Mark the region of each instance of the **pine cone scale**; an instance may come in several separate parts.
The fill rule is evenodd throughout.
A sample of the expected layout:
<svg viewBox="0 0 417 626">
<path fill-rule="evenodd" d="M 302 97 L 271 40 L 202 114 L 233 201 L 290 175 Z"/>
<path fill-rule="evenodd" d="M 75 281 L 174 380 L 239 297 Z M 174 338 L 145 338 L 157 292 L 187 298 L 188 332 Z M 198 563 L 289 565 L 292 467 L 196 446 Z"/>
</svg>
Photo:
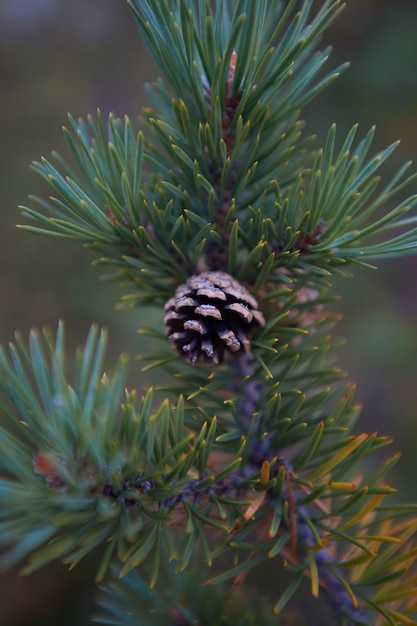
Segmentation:
<svg viewBox="0 0 417 626">
<path fill-rule="evenodd" d="M 232 311 L 238 315 L 239 317 L 243 319 L 248 323 L 252 322 L 254 316 L 247 306 L 246 306 L 241 303 L 236 303 L 238 302 L 227 305 L 226 306 L 227 310 Z"/>
<path fill-rule="evenodd" d="M 210 318 L 221 320 L 222 316 L 221 312 L 216 306 L 208 304 L 203 304 L 199 306 L 197 306 L 194 310 L 194 312 L 199 315 Z"/>
</svg>

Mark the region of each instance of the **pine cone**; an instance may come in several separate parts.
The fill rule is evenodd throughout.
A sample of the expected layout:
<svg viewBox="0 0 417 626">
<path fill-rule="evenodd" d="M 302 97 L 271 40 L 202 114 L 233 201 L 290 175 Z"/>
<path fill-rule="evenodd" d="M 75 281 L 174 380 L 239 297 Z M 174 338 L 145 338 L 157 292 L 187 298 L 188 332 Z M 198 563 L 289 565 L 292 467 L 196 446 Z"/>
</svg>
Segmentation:
<svg viewBox="0 0 417 626">
<path fill-rule="evenodd" d="M 225 350 L 235 353 L 241 351 L 248 352 L 250 345 L 249 338 L 255 328 L 263 326 L 265 322 L 263 315 L 258 309 L 257 301 L 240 283 L 225 272 L 217 271 L 209 271 L 190 277 L 186 283 L 178 287 L 174 297 L 169 300 L 165 307 L 165 320 L 167 336 L 180 355 L 193 364 L 203 355 L 206 362 L 217 364 L 222 362 Z"/>
</svg>

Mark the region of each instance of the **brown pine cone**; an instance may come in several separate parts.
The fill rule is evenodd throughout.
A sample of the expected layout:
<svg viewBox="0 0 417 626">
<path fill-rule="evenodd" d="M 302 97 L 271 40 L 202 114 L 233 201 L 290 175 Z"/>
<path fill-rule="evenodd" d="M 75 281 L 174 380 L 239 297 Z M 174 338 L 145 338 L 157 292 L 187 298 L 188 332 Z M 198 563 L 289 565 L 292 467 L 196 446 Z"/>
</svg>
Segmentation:
<svg viewBox="0 0 417 626">
<path fill-rule="evenodd" d="M 234 354 L 240 351 L 248 352 L 250 347 L 249 338 L 257 327 L 262 327 L 265 323 L 263 314 L 259 311 L 256 299 L 235 279 L 225 272 L 217 271 L 207 271 L 190 277 L 185 284 L 178 287 L 174 297 L 169 300 L 165 306 L 165 316 L 166 332 L 169 340 L 181 356 L 194 365 L 202 355 L 206 362 L 217 364 L 223 361 L 225 349 Z"/>
</svg>

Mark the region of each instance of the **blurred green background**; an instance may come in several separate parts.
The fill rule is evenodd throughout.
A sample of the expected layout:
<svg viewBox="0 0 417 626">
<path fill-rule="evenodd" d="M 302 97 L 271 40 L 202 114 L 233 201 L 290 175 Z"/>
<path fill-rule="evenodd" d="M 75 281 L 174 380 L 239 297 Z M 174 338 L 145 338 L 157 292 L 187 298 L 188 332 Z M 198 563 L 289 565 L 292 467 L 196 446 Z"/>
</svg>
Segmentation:
<svg viewBox="0 0 417 626">
<path fill-rule="evenodd" d="M 145 101 L 143 82 L 153 80 L 156 72 L 144 49 L 124 0 L 0 0 L 0 197 L 2 221 L 0 231 L 0 343 L 8 342 L 17 328 L 26 336 L 31 327 L 56 326 L 60 317 L 66 321 L 69 354 L 83 340 L 92 321 L 110 328 L 109 365 L 122 350 L 135 355 L 141 348 L 137 330 L 140 311 L 114 311 L 121 292 L 117 286 L 99 282 L 100 271 L 89 266 L 94 257 L 77 243 L 41 238 L 16 230 L 15 225 L 23 220 L 16 206 L 25 203 L 29 194 L 47 195 L 50 189 L 28 169 L 30 162 L 55 150 L 65 150 L 60 126 L 67 124 L 66 115 L 83 116 L 99 107 L 105 116 L 110 111 L 136 119 Z M 343 296 L 337 308 L 345 316 L 335 332 L 349 341 L 340 351 L 339 364 L 358 385 L 357 397 L 364 405 L 361 428 L 395 436 L 395 449 L 403 449 L 403 459 L 391 476 L 404 497 L 416 497 L 415 485 L 417 476 L 415 444 L 417 436 L 416 403 L 417 303 L 417 256 L 382 262 L 377 271 L 356 270 L 354 280 L 338 280 L 334 290 Z M 340 138 L 357 121 L 363 134 L 376 123 L 375 151 L 400 138 L 402 142 L 390 164 L 393 169 L 416 155 L 417 128 L 417 0 L 348 0 L 348 7 L 326 35 L 323 45 L 334 44 L 331 66 L 350 59 L 352 67 L 304 111 L 309 131 L 323 136 L 331 122 L 336 121 Z M 0 626 L 87 625 L 94 603 L 94 555 L 69 573 L 58 563 L 29 578 L 20 578 L 13 572 L 0 577 Z M 131 385 L 144 385 L 137 362 L 132 359 Z"/>
</svg>

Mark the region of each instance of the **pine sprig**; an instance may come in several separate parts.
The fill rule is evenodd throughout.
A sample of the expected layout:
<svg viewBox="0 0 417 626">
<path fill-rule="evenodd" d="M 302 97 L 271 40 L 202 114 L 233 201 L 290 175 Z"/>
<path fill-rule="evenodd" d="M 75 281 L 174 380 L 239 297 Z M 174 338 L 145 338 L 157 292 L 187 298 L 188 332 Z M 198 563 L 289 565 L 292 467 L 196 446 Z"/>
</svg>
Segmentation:
<svg viewBox="0 0 417 626">
<path fill-rule="evenodd" d="M 168 299 L 175 287 L 203 265 L 226 264 L 230 273 L 269 292 L 277 290 L 285 267 L 298 284 L 313 280 L 322 284 L 323 278 L 353 263 L 367 264 L 375 258 L 412 252 L 416 245 L 415 216 L 405 217 L 416 204 L 416 196 L 411 196 L 372 222 L 374 215 L 415 180 L 415 175 L 406 177 L 407 164 L 379 192 L 377 171 L 391 154 L 395 144 L 368 160 L 373 130 L 354 147 L 355 127 L 349 132 L 339 152 L 335 155 L 335 126 L 330 129 L 324 149 L 314 153 L 306 140 L 300 140 L 300 124 L 294 112 L 298 105 L 297 97 L 310 81 L 314 81 L 324 59 L 311 56 L 310 44 L 340 10 L 340 2 L 327 2 L 307 27 L 311 2 L 304 3 L 301 13 L 292 15 L 296 2 L 273 9 L 281 16 L 274 32 L 270 33 L 271 16 L 263 3 L 236 3 L 229 28 L 220 26 L 208 3 L 190 8 L 180 1 L 177 15 L 171 16 L 169 2 L 130 4 L 147 43 L 158 41 L 157 60 L 163 70 L 182 59 L 183 71 L 171 77 L 174 97 L 170 100 L 162 83 L 157 86 L 157 111 L 145 110 L 152 141 L 144 141 L 142 133 L 135 134 L 129 119 L 119 120 L 110 115 L 106 125 L 100 115 L 76 122 L 70 117 L 72 132 L 63 129 L 76 169 L 56 154 L 57 167 L 45 159 L 33 167 L 52 185 L 58 197 L 50 202 L 34 198 L 40 209 L 24 208 L 24 213 L 42 224 L 24 229 L 79 239 L 102 256 L 96 263 L 117 266 L 115 278 L 136 288 L 124 301 L 132 305 Z M 214 49 L 210 60 L 201 53 L 212 37 Z M 253 38 L 245 39 L 249 23 Z M 257 52 L 269 50 L 263 57 Z"/>
<path fill-rule="evenodd" d="M 232 53 L 236 51 L 237 63 L 232 88 L 234 94 L 243 86 L 243 92 L 237 117 L 245 110 L 248 120 L 256 111 L 261 118 L 265 109 L 258 106 L 273 107 L 271 125 L 280 122 L 305 103 L 321 88 L 337 75 L 337 71 L 326 78 L 321 85 L 309 89 L 327 55 L 320 56 L 304 68 L 305 57 L 311 56 L 311 46 L 341 10 L 342 6 L 340 1 L 327 0 L 317 15 L 310 20 L 312 2 L 305 2 L 298 13 L 294 13 L 299 0 L 292 0 L 288 3 L 278 2 L 271 8 L 264 2 L 254 4 L 246 0 L 237 2 L 233 7 L 223 2 L 214 8 L 210 3 L 200 2 L 190 5 L 183 1 L 174 6 L 167 2 L 155 3 L 130 0 L 129 4 L 140 30 L 159 69 L 168 80 L 174 93 L 188 102 L 194 102 L 199 114 L 207 118 L 207 108 L 201 94 L 201 75 L 205 76 L 208 84 L 214 88 L 213 99 L 224 100 L 229 61 Z M 277 102 L 277 93 L 282 93 L 282 102 Z M 220 130 L 217 124 L 213 124 L 214 128 Z M 174 66 L 179 72 L 173 72 Z M 295 64 L 297 71 L 292 71 Z"/>
<path fill-rule="evenodd" d="M 277 617 L 270 614 L 266 602 L 260 607 L 258 594 L 249 596 L 241 589 L 231 590 L 228 585 L 204 586 L 204 567 L 194 556 L 195 573 L 191 575 L 186 572 L 176 572 L 172 564 L 165 567 L 159 578 L 157 586 L 150 590 L 147 575 L 146 568 L 137 568 L 121 579 L 117 578 L 118 574 L 117 570 L 113 572 L 113 578 L 107 582 L 99 599 L 100 614 L 93 620 L 98 623 L 116 626 L 145 626 L 152 623 L 162 626 L 171 626 L 184 620 L 188 623 L 197 622 L 204 614 L 206 622 L 222 626 L 239 623 L 243 626 L 250 626 L 255 621 L 262 626 L 277 626 Z M 125 610 L 126 606 L 130 607 L 129 615 Z M 181 597 L 181 605 L 177 602 Z"/>
<path fill-rule="evenodd" d="M 201 547 L 207 565 L 233 550 L 236 564 L 211 577 L 211 583 L 245 579 L 247 572 L 270 558 L 287 560 L 290 586 L 285 593 L 285 603 L 296 590 L 299 575 L 305 571 L 310 576 L 313 595 L 319 595 L 321 586 L 332 594 L 340 615 L 361 624 L 359 608 L 393 616 L 400 610 L 409 611 L 411 592 L 406 593 L 404 566 L 414 553 L 408 544 L 416 531 L 410 508 L 381 507 L 382 501 L 394 491 L 382 481 L 380 471 L 366 483 L 355 478 L 355 468 L 367 456 L 387 447 L 389 440 L 372 434 L 350 435 L 357 414 L 351 391 L 331 400 L 329 414 L 325 417 L 328 392 L 304 400 L 309 418 L 303 422 L 301 406 L 286 406 L 285 392 L 278 412 L 274 408 L 261 419 L 262 432 L 256 415 L 245 437 L 237 437 L 233 411 L 221 421 L 224 432 L 219 434 L 215 417 L 206 423 L 194 422 L 195 409 L 179 397 L 175 406 L 167 401 L 154 408 L 150 390 L 136 410 L 134 393 L 123 393 L 126 370 L 122 359 L 111 377 L 102 373 L 106 337 L 93 327 L 83 350 L 78 350 L 73 384 L 68 384 L 64 370 L 64 342 L 62 325 L 54 341 L 49 331 L 31 336 L 28 348 L 19 336 L 8 357 L 3 350 L 0 361 L 1 386 L 10 427 L 1 429 L 1 499 L 8 504 L 0 512 L 0 527 L 3 547 L 2 564 L 7 567 L 30 555 L 26 574 L 52 560 L 61 559 L 73 566 L 95 547 L 108 541 L 97 577 L 102 578 L 114 553 L 123 561 L 122 574 L 126 574 L 151 557 L 151 583 L 156 584 L 161 554 L 168 550 L 179 571 L 187 569 L 194 550 Z M 400 586 L 390 590 L 387 608 L 379 602 L 387 565 Z M 301 438 L 309 440 L 289 464 L 285 448 Z M 214 544 L 207 542 L 207 529 L 217 529 Z M 183 538 L 173 535 L 170 529 L 184 525 Z M 314 421 L 313 402 L 322 418 Z M 377 588 L 375 599 L 367 590 L 369 586 Z M 284 604 L 283 597 L 278 602 L 280 611 Z"/>
<path fill-rule="evenodd" d="M 184 69 L 183 80 L 193 77 L 193 92 L 204 110 L 194 110 L 183 96 L 187 93 L 178 73 L 177 86 L 181 99 L 167 100 L 164 90 L 162 110 L 155 114 L 146 112 L 152 133 L 163 146 L 165 154 L 149 142 L 144 148 L 142 133 L 135 135 L 128 119 L 121 121 L 110 115 L 106 129 L 100 114 L 95 123 L 91 117 L 86 122 L 70 120 L 74 135 L 63 129 L 77 170 L 70 167 L 57 154 L 58 169 L 45 159 L 33 167 L 50 183 L 58 195 L 51 203 L 34 197 L 40 209 L 24 208 L 25 214 L 42 223 L 40 227 L 24 227 L 32 231 L 80 239 L 102 255 L 101 263 L 117 265 L 122 276 L 132 280 L 152 300 L 156 291 L 164 298 L 170 281 L 165 269 L 171 268 L 177 282 L 183 280 L 198 263 L 209 238 L 227 238 L 227 223 L 219 233 L 215 206 L 234 196 L 239 203 L 227 216 L 233 222 L 250 199 L 255 201 L 270 178 L 270 172 L 263 172 L 264 161 L 273 159 L 273 169 L 280 169 L 282 177 L 289 166 L 288 180 L 292 179 L 299 168 L 304 148 L 304 141 L 296 149 L 299 124 L 295 117 L 287 124 L 280 140 L 269 146 L 271 125 L 279 124 L 273 117 L 274 109 L 281 115 L 286 106 L 296 110 L 298 105 L 294 94 L 284 88 L 278 99 L 271 87 L 269 65 L 272 61 L 266 58 L 256 63 L 242 93 L 239 106 L 231 118 L 234 150 L 229 155 L 223 132 L 224 121 L 221 106 L 210 106 L 219 97 L 213 92 L 207 101 L 201 69 L 196 83 L 194 69 Z M 185 46 L 187 59 L 192 59 L 197 47 L 202 50 L 208 33 L 197 35 L 189 20 L 196 17 L 181 3 L 179 22 L 171 19 L 167 3 L 159 4 L 154 15 L 149 4 L 131 5 L 140 24 L 146 31 L 147 23 L 164 25 L 158 40 L 164 41 L 174 55 Z M 276 69 L 283 85 L 288 82 L 288 67 L 296 54 L 308 49 L 314 33 L 323 29 L 334 16 L 340 3 L 327 3 L 310 27 L 306 23 L 309 11 L 306 7 L 294 21 L 293 35 L 272 55 L 285 54 L 287 60 L 282 69 Z M 232 23 L 245 23 L 248 12 L 257 25 L 252 54 L 266 45 L 266 4 L 237 3 Z M 216 58 L 227 71 L 235 37 L 226 44 L 227 27 L 223 25 L 224 32 L 218 35 Z M 251 59 L 247 54 L 245 34 L 251 20 L 243 30 L 235 29 L 239 42 L 235 75 L 239 76 Z M 204 30 L 212 18 L 208 4 L 201 3 L 198 23 Z M 316 76 L 322 61 L 308 65 L 309 81 L 302 73 L 297 91 Z M 275 32 L 269 35 L 271 42 L 276 39 L 292 13 L 284 12 Z M 156 178 L 143 171 L 142 163 L 148 164 Z M 251 105 L 251 93 L 254 89 L 257 94 Z M 180 48 L 173 46 L 174 41 L 182 41 Z M 152 280 L 157 281 L 158 289 L 152 289 Z M 239 49 L 244 47 L 246 53 L 239 56 Z M 169 57 L 162 56 L 165 68 Z M 185 31 L 178 34 L 179 23 Z M 278 2 L 277 13 L 284 9 Z M 141 10 L 145 11 L 145 22 L 141 16 Z"/>
</svg>

